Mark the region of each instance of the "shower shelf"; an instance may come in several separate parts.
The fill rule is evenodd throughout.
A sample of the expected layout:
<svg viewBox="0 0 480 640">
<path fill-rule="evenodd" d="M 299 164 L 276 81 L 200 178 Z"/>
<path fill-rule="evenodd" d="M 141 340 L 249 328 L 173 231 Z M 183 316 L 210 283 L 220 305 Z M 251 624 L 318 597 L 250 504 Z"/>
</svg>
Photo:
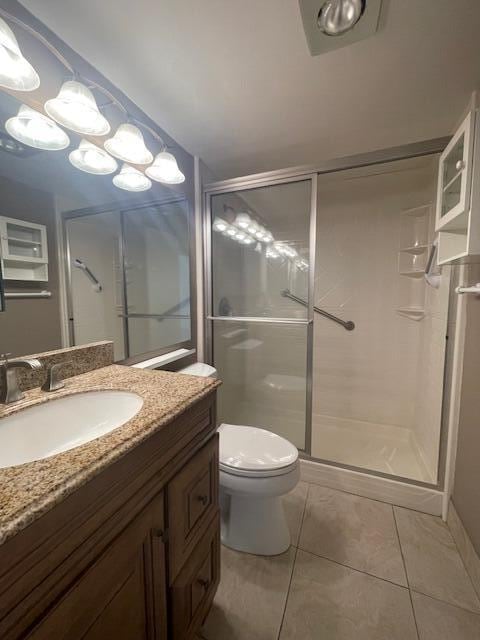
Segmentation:
<svg viewBox="0 0 480 640">
<path fill-rule="evenodd" d="M 412 278 L 421 278 L 425 275 L 423 270 L 412 270 L 410 271 L 402 271 L 401 270 L 400 275 L 405 276 Z"/>
<path fill-rule="evenodd" d="M 422 320 L 425 315 L 425 309 L 418 307 L 397 307 L 397 313 L 415 320 Z"/>
<path fill-rule="evenodd" d="M 412 246 L 406 247 L 399 248 L 402 253 L 403 252 L 416 255 L 419 255 L 423 253 L 428 249 L 428 245 L 426 244 L 420 244 Z"/>
</svg>

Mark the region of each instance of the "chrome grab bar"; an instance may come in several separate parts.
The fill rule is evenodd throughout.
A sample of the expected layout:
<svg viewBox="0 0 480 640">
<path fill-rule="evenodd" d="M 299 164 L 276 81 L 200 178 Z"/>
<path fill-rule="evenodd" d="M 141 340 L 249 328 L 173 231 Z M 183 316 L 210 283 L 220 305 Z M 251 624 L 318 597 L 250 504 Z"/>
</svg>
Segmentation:
<svg viewBox="0 0 480 640">
<path fill-rule="evenodd" d="M 326 311 L 314 306 L 314 311 L 319 314 L 339 324 L 344 327 L 348 331 L 352 331 L 355 327 L 354 321 L 345 321 Z M 281 291 L 281 295 L 294 301 L 308 308 L 308 303 L 304 300 L 294 295 L 287 289 Z"/>
</svg>

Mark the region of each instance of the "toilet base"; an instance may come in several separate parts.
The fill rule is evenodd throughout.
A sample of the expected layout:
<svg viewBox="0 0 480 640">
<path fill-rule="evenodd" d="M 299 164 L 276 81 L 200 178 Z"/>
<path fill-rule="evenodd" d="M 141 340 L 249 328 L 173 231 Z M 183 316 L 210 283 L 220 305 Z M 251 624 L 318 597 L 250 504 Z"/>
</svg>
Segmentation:
<svg viewBox="0 0 480 640">
<path fill-rule="evenodd" d="M 228 494 L 221 490 L 221 540 L 223 545 L 236 550 L 256 555 L 274 556 L 285 552 L 290 546 L 290 533 L 287 523 L 281 497 L 258 497 Z"/>
</svg>

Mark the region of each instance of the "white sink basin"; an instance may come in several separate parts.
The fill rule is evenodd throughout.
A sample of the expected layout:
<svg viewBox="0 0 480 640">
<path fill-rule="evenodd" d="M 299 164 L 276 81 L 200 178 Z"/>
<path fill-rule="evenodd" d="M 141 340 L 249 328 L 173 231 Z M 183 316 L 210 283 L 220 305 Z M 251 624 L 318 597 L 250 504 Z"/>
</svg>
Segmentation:
<svg viewBox="0 0 480 640">
<path fill-rule="evenodd" d="M 125 423 L 138 413 L 143 404 L 143 399 L 135 393 L 120 391 L 93 391 L 66 396 L 24 409 L 10 416 L 0 419 L 0 469 L 46 458 L 79 446 L 112 431 Z"/>
</svg>

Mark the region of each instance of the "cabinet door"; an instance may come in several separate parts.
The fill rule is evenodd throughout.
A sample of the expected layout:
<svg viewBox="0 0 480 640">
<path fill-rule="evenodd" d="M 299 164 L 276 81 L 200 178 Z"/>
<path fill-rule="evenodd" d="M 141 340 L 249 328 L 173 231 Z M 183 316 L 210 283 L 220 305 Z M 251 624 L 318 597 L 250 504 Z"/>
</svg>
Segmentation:
<svg viewBox="0 0 480 640">
<path fill-rule="evenodd" d="M 164 503 L 162 493 L 149 504 L 97 558 L 83 574 L 77 578 L 60 600 L 26 638 L 30 640 L 103 640 L 110 638 L 117 640 L 166 640 L 166 580 L 163 536 L 164 516 Z"/>
<path fill-rule="evenodd" d="M 440 157 L 439 162 L 439 169 L 437 199 L 436 230 L 454 228 L 462 225 L 461 217 L 468 212 L 470 204 L 470 192 L 473 157 L 473 137 L 475 122 L 475 113 L 471 111 L 465 119 Z"/>
</svg>

